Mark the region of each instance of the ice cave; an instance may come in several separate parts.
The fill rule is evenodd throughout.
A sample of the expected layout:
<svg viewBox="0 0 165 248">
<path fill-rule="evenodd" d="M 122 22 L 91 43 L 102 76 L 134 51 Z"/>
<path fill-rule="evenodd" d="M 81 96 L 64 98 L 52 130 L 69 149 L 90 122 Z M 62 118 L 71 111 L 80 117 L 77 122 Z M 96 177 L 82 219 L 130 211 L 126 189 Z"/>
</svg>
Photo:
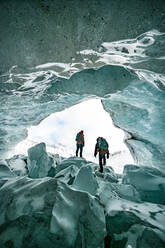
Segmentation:
<svg viewBox="0 0 165 248">
<path fill-rule="evenodd" d="M 0 3 L 1 14 L 0 19 L 1 40 L 0 53 L 0 203 L 0 248 L 151 248 L 165 248 L 165 243 L 165 100 L 165 0 L 150 1 L 93 0 L 87 1 L 46 0 L 29 1 L 6 0 Z M 115 126 L 124 131 L 125 135 L 125 142 L 134 160 L 134 163 L 125 163 L 123 174 L 116 173 L 111 166 L 105 166 L 102 174 L 98 170 L 98 164 L 84 158 L 73 156 L 65 158 L 47 151 L 45 143 L 41 142 L 30 147 L 26 155 L 19 153 L 11 157 L 8 156 L 17 144 L 27 138 L 28 128 L 38 124 L 47 117 L 54 113 L 59 112 L 77 104 L 92 99 L 100 99 L 104 109 L 111 117 Z"/>
</svg>

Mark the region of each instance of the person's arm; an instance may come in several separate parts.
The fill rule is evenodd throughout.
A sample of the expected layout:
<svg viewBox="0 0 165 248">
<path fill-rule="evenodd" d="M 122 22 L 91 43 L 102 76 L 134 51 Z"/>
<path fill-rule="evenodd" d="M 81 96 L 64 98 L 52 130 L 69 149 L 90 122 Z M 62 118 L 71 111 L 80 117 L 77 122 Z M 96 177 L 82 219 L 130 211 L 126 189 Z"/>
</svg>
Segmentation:
<svg viewBox="0 0 165 248">
<path fill-rule="evenodd" d="M 109 159 L 109 151 L 108 149 L 107 155 L 107 159 Z"/>
<path fill-rule="evenodd" d="M 94 154 L 95 158 L 98 152 L 98 147 L 96 143 L 95 148 Z"/>
<path fill-rule="evenodd" d="M 85 142 L 84 135 L 82 135 L 82 145 L 85 146 Z"/>
</svg>

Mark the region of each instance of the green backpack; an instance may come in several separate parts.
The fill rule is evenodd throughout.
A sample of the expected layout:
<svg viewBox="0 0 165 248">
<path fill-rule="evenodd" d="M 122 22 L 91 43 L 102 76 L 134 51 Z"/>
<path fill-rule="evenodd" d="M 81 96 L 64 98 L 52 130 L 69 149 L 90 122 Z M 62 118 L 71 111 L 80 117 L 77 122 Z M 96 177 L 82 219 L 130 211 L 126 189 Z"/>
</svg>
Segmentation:
<svg viewBox="0 0 165 248">
<path fill-rule="evenodd" d="M 82 136 L 80 132 L 76 135 L 76 140 L 77 142 L 81 142 L 82 140 Z"/>
<path fill-rule="evenodd" d="M 99 138 L 98 142 L 98 146 L 100 150 L 108 150 L 109 147 L 107 142 L 104 138 L 100 137 L 102 138 Z"/>
</svg>

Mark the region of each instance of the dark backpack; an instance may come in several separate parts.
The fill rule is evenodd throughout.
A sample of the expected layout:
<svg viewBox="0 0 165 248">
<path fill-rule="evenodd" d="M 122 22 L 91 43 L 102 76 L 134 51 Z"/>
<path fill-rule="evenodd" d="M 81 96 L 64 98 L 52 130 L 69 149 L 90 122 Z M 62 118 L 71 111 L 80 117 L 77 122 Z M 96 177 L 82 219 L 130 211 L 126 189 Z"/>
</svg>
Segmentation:
<svg viewBox="0 0 165 248">
<path fill-rule="evenodd" d="M 82 136 L 80 132 L 76 135 L 76 140 L 77 142 L 81 142 L 82 141 L 82 137 L 80 136 Z"/>
<path fill-rule="evenodd" d="M 100 150 L 108 150 L 109 147 L 107 141 L 103 138 L 99 138 L 98 142 L 98 146 Z"/>
</svg>

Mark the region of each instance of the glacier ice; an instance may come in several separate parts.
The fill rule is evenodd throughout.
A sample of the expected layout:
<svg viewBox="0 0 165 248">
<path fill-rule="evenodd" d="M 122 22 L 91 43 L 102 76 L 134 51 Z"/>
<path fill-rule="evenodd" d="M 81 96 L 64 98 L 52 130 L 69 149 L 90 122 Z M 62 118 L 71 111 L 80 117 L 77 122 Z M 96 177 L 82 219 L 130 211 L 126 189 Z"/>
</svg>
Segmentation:
<svg viewBox="0 0 165 248">
<path fill-rule="evenodd" d="M 26 248 L 47 247 L 103 248 L 106 243 L 106 247 L 135 248 L 165 248 L 165 213 L 164 198 L 165 134 L 164 130 L 165 116 L 165 94 L 164 61 L 165 57 L 164 10 L 164 0 L 159 0 L 155 2 L 144 1 L 140 6 L 136 1 L 132 1 L 128 8 L 122 1 L 103 2 L 104 8 L 94 1 L 84 8 L 84 4 L 79 1 L 75 6 L 70 2 L 65 6 L 63 1 L 58 1 L 56 14 L 58 18 L 54 18 L 54 3 L 44 2 L 38 7 L 39 2 L 33 3 L 24 1 L 21 6 L 15 1 L 4 1 L 1 5 L 1 44 L 0 57 L 2 61 L 0 71 L 5 73 L 0 73 L 0 157 L 0 247 Z M 115 125 L 124 130 L 126 134 L 125 142 L 129 148 L 137 165 L 126 165 L 122 181 L 112 170 L 105 168 L 103 176 L 97 170 L 98 166 L 85 160 L 72 157 L 57 162 L 54 156 L 46 153 L 44 143 L 30 149 L 27 157 L 19 157 L 7 158 L 10 151 L 19 142 L 27 137 L 27 128 L 32 125 L 37 125 L 43 119 L 52 113 L 60 111 L 88 99 L 100 98 L 104 108 L 111 116 Z M 116 23 L 119 4 L 123 10 Z M 39 14 L 42 18 L 36 18 L 36 5 Z M 63 20 L 64 25 L 61 25 L 61 15 Z M 59 24 L 53 26 L 54 20 Z M 156 27 L 160 30 L 150 30 Z M 33 16 L 29 20 L 29 13 Z M 68 16 L 72 17 L 68 23 Z"/>
<path fill-rule="evenodd" d="M 112 204 L 110 204 L 106 218 L 107 228 L 108 235 L 111 237 L 111 243 L 112 247 L 128 247 L 129 244 L 132 247 L 148 247 L 146 248 L 153 247 L 159 247 L 163 248 L 165 240 L 164 237 L 164 211 L 161 206 L 157 206 L 151 205 L 145 203 L 141 204 L 137 203 L 132 203 L 124 201 L 114 200 Z"/>
<path fill-rule="evenodd" d="M 23 247 L 23 244 L 30 248 L 35 246 L 44 247 L 68 247 L 68 243 L 73 247 L 77 248 L 82 246 L 102 248 L 105 243 L 113 248 L 117 246 L 124 248 L 132 247 L 139 248 L 152 248 L 150 238 L 155 247 L 164 248 L 165 224 L 164 189 L 164 156 L 165 152 L 164 139 L 164 92 L 153 84 L 140 79 L 134 74 L 123 68 L 112 66 L 106 66 L 97 70 L 92 69 L 80 72 L 68 79 L 58 79 L 54 76 L 47 86 L 47 78 L 41 88 L 33 81 L 30 95 L 27 94 L 29 85 L 22 86 L 16 90 L 16 96 L 3 94 L 2 113 L 5 119 L 1 123 L 2 136 L 1 151 L 5 159 L 5 152 L 26 135 L 26 126 L 38 123 L 41 119 L 53 112 L 61 110 L 67 107 L 94 96 L 101 98 L 104 107 L 111 115 L 115 125 L 123 129 L 127 135 L 125 140 L 138 165 L 132 165 L 132 170 L 126 165 L 122 184 L 111 168 L 104 168 L 104 175 L 99 174 L 97 165 L 80 158 L 73 157 L 56 161 L 55 157 L 47 153 L 45 149 L 45 144 L 41 143 L 29 149 L 27 158 L 19 157 L 3 160 L 0 174 L 1 178 L 0 187 L 0 197 L 3 203 L 0 204 L 0 217 L 1 221 L 0 246 Z M 118 80 L 126 78 L 122 87 Z M 18 116 L 23 118 L 20 123 L 15 121 Z M 5 104 L 6 96 L 9 101 L 7 109 Z M 80 79 L 82 85 L 76 86 L 76 82 Z M 21 93 L 22 105 L 18 104 L 20 97 Z M 32 108 L 28 103 L 34 100 Z M 40 100 L 36 94 L 36 88 L 40 96 Z M 102 79 L 105 79 L 105 84 L 101 85 Z M 96 81 L 97 88 L 93 87 Z M 108 88 L 109 82 L 113 84 Z M 97 217 L 93 211 L 97 211 Z M 16 105 L 13 110 L 14 101 Z M 87 91 L 84 85 L 88 86 Z M 80 86 L 80 93 L 77 91 Z"/>
<path fill-rule="evenodd" d="M 164 196 L 165 192 L 165 174 L 161 173 L 162 172 L 155 168 L 133 165 L 126 165 L 124 169 L 123 182 L 125 184 L 133 185 L 138 191 L 140 194 L 141 199 L 144 201 L 152 202 L 157 203 L 155 202 L 165 205 L 165 200 Z"/>
<path fill-rule="evenodd" d="M 43 172 L 43 167 L 39 167 L 38 175 L 42 178 L 30 178 L 27 176 L 20 176 L 13 174 L 11 178 L 8 174 L 1 174 L 0 191 L 0 197 L 1 201 L 0 208 L 0 243 L 1 247 L 5 247 L 9 245 L 14 248 L 29 247 L 69 247 L 93 247 L 102 248 L 106 246 L 114 248 L 118 247 L 125 248 L 129 246 L 136 248 L 148 248 L 155 247 L 163 248 L 165 243 L 165 207 L 160 196 L 160 203 L 154 195 L 150 195 L 150 199 L 144 198 L 141 189 L 152 185 L 153 190 L 159 188 L 159 180 L 155 180 L 156 176 L 160 176 L 161 172 L 155 169 L 148 171 L 149 176 L 140 172 L 141 167 L 134 165 L 126 165 L 122 183 L 117 180 L 118 177 L 111 168 L 105 167 L 102 175 L 98 174 L 98 165 L 84 159 L 75 157 L 71 157 L 62 161 L 55 165 L 53 160 L 51 166 L 59 167 L 54 177 L 42 177 L 39 171 Z M 131 176 L 127 173 L 133 171 L 133 177 L 131 182 Z M 111 175 L 111 180 L 107 179 L 107 174 Z M 140 181 L 140 186 L 136 183 Z M 145 173 L 145 168 L 142 167 Z"/>
<path fill-rule="evenodd" d="M 58 193 L 56 197 L 56 201 L 53 208 L 52 215 L 50 230 L 54 234 L 59 236 L 59 239 L 63 240 L 66 247 L 101 247 L 104 241 L 104 237 L 106 234 L 105 221 L 104 210 L 98 201 L 89 194 L 85 192 L 80 191 L 76 190 L 76 191 L 61 185 Z"/>
<path fill-rule="evenodd" d="M 72 184 L 79 169 L 79 168 L 74 165 L 71 165 L 66 168 L 60 171 L 56 174 L 55 173 L 55 178 L 56 178 L 61 181 L 62 181 L 70 185 Z"/>
<path fill-rule="evenodd" d="M 72 186 L 73 187 L 78 190 L 80 190 L 88 192 L 92 195 L 96 195 L 97 190 L 98 186 L 97 181 L 93 173 L 92 174 L 92 169 L 90 165 L 84 165 L 86 166 L 82 166 L 77 174 L 73 183 Z"/>
<path fill-rule="evenodd" d="M 85 159 L 77 157 L 71 157 L 67 159 L 63 159 L 61 162 L 57 163 L 56 168 L 56 173 L 57 173 L 71 166 L 73 166 L 79 169 L 85 164 L 88 162 Z"/>
<path fill-rule="evenodd" d="M 22 79 L 24 83 L 20 84 L 7 83 L 5 84 L 2 97 L 1 112 L 4 118 L 1 124 L 1 155 L 6 158 L 6 153 L 11 147 L 26 136 L 26 127 L 30 125 L 34 125 L 40 122 L 40 120 L 54 112 L 59 111 L 82 101 L 93 97 L 97 97 L 101 98 L 105 109 L 111 116 L 115 125 L 119 127 L 129 134 L 126 143 L 137 163 L 144 165 L 148 165 L 158 167 L 163 170 L 164 166 L 164 122 L 165 115 L 164 108 L 164 91 L 158 88 L 146 81 L 140 79 L 134 74 L 119 66 L 113 66 L 107 65 L 97 70 L 91 69 L 84 70 L 75 74 L 70 79 L 58 78 L 50 72 L 44 72 L 44 80 L 39 84 L 35 81 L 38 76 L 34 73 L 28 75 Z M 8 95 L 8 85 L 11 84 L 14 95 Z M 15 81 L 24 76 L 18 75 L 13 79 Z M 33 101 L 33 107 L 29 104 Z M 6 107 L 6 101 L 8 101 L 8 106 Z M 20 122 L 16 121 L 19 117 Z"/>
<path fill-rule="evenodd" d="M 165 115 L 165 110 L 162 106 L 164 105 L 165 99 L 165 92 L 157 89 L 152 85 L 148 85 L 144 80 L 139 82 L 134 82 L 123 91 L 116 94 L 109 99 L 103 100 L 104 107 L 107 111 L 111 113 L 112 118 L 117 126 L 123 129 L 127 133 L 129 134 L 125 142 L 129 147 L 131 152 L 137 163 L 142 164 L 148 166 L 153 166 L 158 168 L 163 171 L 165 159 L 164 155 L 165 147 L 164 143 L 165 135 L 164 129 Z"/>
<path fill-rule="evenodd" d="M 0 235 L 0 244 L 5 245 L 10 241 L 13 247 L 33 247 L 37 246 L 42 247 L 46 246 L 53 247 L 54 245 L 57 247 L 78 247 L 84 244 L 87 247 L 98 247 L 102 245 L 104 241 L 104 237 L 106 233 L 104 210 L 98 200 L 85 191 L 76 190 L 59 181 L 55 178 L 49 178 L 49 177 L 33 179 L 19 176 L 10 181 L 4 177 L 0 190 L 0 198 L 3 199 L 3 204 L 0 205 L 1 213 L 0 224 L 2 227 L 2 231 Z M 5 226 L 6 220 L 8 224 Z M 13 232 L 13 236 L 9 234 Z M 75 162 L 73 157 L 72 161 Z"/>
<path fill-rule="evenodd" d="M 139 36 L 143 33 L 154 28 L 163 32 L 165 31 L 164 24 L 165 23 L 164 10 L 165 5 L 164 0 L 152 1 L 152 5 L 149 1 L 144 1 L 140 4 L 136 1 L 132 1 L 128 4 L 117 0 L 108 1 L 104 0 L 101 1 L 91 0 L 90 3 L 79 1 L 75 5 L 71 2 L 65 1 L 54 1 L 30 2 L 25 1 L 20 4 L 15 0 L 11 2 L 5 1 L 1 3 L 2 21 L 0 25 L 1 31 L 1 48 L 0 53 L 1 63 L 1 70 L 3 71 L 10 66 L 17 65 L 21 66 L 20 71 L 24 71 L 25 67 L 33 67 L 42 64 L 46 64 L 49 69 L 51 67 L 58 72 L 62 72 L 65 63 L 68 63 L 68 68 L 71 63 L 75 63 L 75 67 L 83 68 L 82 63 L 91 65 L 96 55 L 90 56 L 87 61 L 83 60 L 82 56 L 76 52 L 85 49 L 98 51 L 102 42 L 109 41 L 115 41 L 132 38 Z M 137 54 L 143 44 L 146 46 L 152 44 L 152 37 L 147 39 L 142 36 L 137 48 Z M 32 15 L 29 21 L 29 13 Z M 133 50 L 136 56 L 136 50 Z M 128 51 L 123 49 L 124 52 Z"/>
<path fill-rule="evenodd" d="M 9 166 L 8 166 L 6 161 L 4 160 L 0 160 L 0 178 L 8 177 L 6 178 L 10 177 L 14 177 L 14 174 L 11 170 Z"/>
<path fill-rule="evenodd" d="M 53 166 L 54 161 L 52 157 L 49 157 L 46 151 L 46 147 L 45 143 L 40 143 L 28 149 L 28 157 L 27 164 L 29 173 L 29 177 L 34 178 L 46 177 L 47 176 L 49 171 L 50 171 Z"/>
<path fill-rule="evenodd" d="M 26 175 L 28 174 L 27 161 L 27 156 L 23 155 L 14 155 L 12 158 L 8 159 L 5 160 L 10 168 L 10 170 L 12 170 L 16 175 L 21 176 Z"/>
</svg>

